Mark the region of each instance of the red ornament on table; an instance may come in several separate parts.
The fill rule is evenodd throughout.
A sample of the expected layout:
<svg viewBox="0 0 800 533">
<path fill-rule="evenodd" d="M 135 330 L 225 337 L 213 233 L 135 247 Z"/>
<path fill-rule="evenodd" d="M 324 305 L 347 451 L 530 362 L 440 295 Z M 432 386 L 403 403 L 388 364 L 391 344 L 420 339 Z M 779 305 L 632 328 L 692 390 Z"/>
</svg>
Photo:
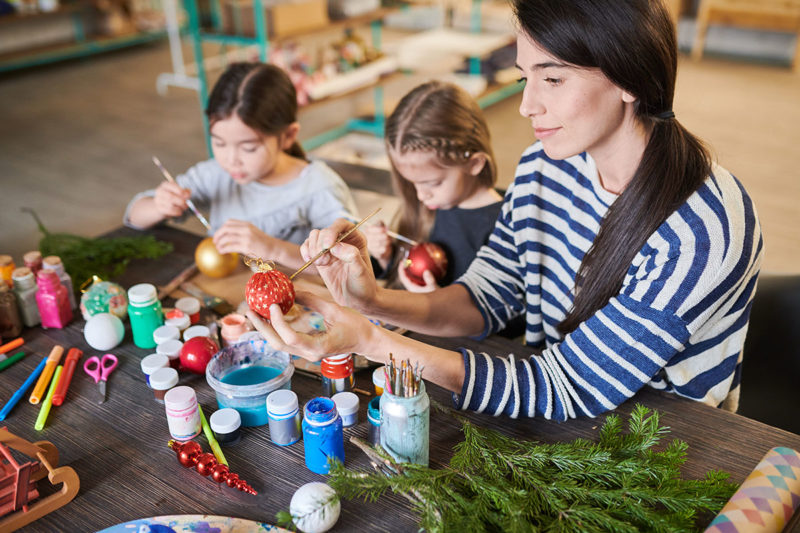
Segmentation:
<svg viewBox="0 0 800 533">
<path fill-rule="evenodd" d="M 209 453 L 203 453 L 200 445 L 193 441 L 181 442 L 170 440 L 167 445 L 175 451 L 181 465 L 188 468 L 194 467 L 197 472 L 204 476 L 210 476 L 212 480 L 218 483 L 225 483 L 228 487 L 237 489 L 243 492 L 253 495 L 257 495 L 257 492 L 245 481 L 239 478 L 237 474 L 229 472 L 228 467 L 218 463 L 213 454 Z"/>
<path fill-rule="evenodd" d="M 430 242 L 424 242 L 413 246 L 409 251 L 403 264 L 409 279 L 416 284 L 421 286 L 425 285 L 423 274 L 428 269 L 437 281 L 441 279 L 446 273 L 448 262 L 447 257 L 443 249 L 439 246 Z"/>
<path fill-rule="evenodd" d="M 208 363 L 219 350 L 219 346 L 211 339 L 207 337 L 193 337 L 186 341 L 183 345 L 180 352 L 180 361 L 181 367 L 193 373 L 202 375 L 205 374 L 205 370 Z"/>
<path fill-rule="evenodd" d="M 275 268 L 272 262 L 256 259 L 245 263 L 249 265 L 254 261 L 257 266 L 257 271 L 250 278 L 245 289 L 246 300 L 249 307 L 265 319 L 270 320 L 269 306 L 273 304 L 278 304 L 285 315 L 292 308 L 295 298 L 295 291 L 291 280 L 286 275 Z"/>
</svg>

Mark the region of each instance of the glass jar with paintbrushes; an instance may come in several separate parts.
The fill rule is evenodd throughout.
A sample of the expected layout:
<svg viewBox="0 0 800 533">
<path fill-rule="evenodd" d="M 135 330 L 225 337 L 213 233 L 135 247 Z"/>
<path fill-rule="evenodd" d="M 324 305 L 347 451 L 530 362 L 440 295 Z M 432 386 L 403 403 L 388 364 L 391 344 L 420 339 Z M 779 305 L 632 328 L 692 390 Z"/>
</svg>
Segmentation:
<svg viewBox="0 0 800 533">
<path fill-rule="evenodd" d="M 422 368 L 417 365 L 412 366 L 410 359 L 397 363 L 390 353 L 390 363 L 386 367 L 386 378 L 384 390 L 380 398 L 380 444 L 396 461 L 412 463 L 427 466 L 429 461 L 429 429 L 430 401 L 421 378 Z"/>
</svg>

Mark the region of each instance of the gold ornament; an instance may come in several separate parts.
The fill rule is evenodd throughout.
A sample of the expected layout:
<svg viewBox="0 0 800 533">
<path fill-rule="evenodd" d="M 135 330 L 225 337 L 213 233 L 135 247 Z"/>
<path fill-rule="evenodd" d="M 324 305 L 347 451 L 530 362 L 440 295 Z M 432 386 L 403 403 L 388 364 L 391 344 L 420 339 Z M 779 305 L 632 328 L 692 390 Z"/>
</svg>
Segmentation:
<svg viewBox="0 0 800 533">
<path fill-rule="evenodd" d="M 239 255 L 235 253 L 221 254 L 217 251 L 211 236 L 202 240 L 197 247 L 195 253 L 195 259 L 198 269 L 204 274 L 210 277 L 219 278 L 225 277 L 232 273 L 237 267 Z"/>
</svg>

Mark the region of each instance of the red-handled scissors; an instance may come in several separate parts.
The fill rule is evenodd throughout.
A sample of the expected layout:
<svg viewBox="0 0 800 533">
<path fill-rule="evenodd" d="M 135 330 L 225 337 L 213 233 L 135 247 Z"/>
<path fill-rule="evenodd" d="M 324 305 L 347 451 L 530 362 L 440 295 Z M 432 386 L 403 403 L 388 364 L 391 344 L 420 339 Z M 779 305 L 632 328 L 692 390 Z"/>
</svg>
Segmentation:
<svg viewBox="0 0 800 533">
<path fill-rule="evenodd" d="M 84 371 L 98 383 L 98 387 L 101 395 L 101 399 L 98 403 L 102 404 L 106 398 L 106 382 L 108 377 L 118 364 L 118 360 L 116 356 L 112 354 L 104 354 L 101 359 L 96 356 L 89 357 L 84 364 Z"/>
</svg>

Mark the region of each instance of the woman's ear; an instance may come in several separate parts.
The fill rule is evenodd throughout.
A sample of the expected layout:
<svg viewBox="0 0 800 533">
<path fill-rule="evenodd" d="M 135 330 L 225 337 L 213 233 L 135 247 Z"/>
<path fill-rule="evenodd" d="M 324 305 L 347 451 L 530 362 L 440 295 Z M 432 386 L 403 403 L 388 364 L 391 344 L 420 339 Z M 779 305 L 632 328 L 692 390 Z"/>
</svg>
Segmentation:
<svg viewBox="0 0 800 533">
<path fill-rule="evenodd" d="M 294 144 L 297 140 L 298 135 L 300 130 L 300 126 L 299 122 L 294 122 L 287 126 L 281 135 L 280 140 L 280 148 L 284 151 L 290 149 Z"/>
<path fill-rule="evenodd" d="M 622 101 L 625 103 L 634 103 L 637 99 L 638 98 L 631 94 L 626 91 L 622 91 Z"/>
<path fill-rule="evenodd" d="M 486 165 L 488 161 L 488 156 L 483 152 L 476 152 L 471 155 L 466 163 L 469 174 L 475 176 L 479 175 L 482 171 Z"/>
</svg>

